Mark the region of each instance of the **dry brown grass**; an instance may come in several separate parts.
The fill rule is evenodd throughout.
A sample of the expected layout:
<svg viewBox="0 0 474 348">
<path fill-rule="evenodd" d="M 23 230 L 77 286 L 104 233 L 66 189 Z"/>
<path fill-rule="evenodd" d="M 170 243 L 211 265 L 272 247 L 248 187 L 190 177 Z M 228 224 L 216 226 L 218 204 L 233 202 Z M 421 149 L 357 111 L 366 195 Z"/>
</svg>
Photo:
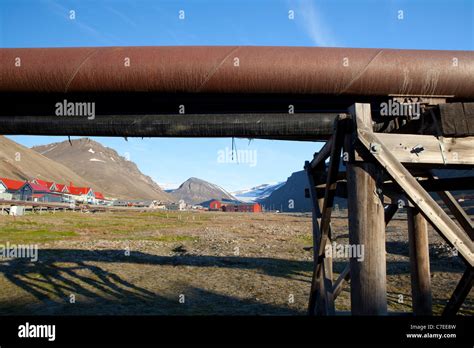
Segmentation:
<svg viewBox="0 0 474 348">
<path fill-rule="evenodd" d="M 311 244 L 311 221 L 309 217 L 277 214 L 201 213 L 131 213 L 94 214 L 66 213 L 31 215 L 19 218 L 0 217 L 0 243 L 40 243 L 39 262 L 32 263 L 27 260 L 0 260 L 0 314 L 196 314 L 305 315 L 312 267 L 312 252 L 303 249 Z M 393 311 L 411 311 L 411 301 L 406 222 L 394 219 L 387 230 L 388 290 L 389 309 Z M 444 242 L 430 230 L 431 261 L 434 311 L 439 314 L 461 276 L 463 268 L 458 258 L 450 256 L 437 247 Z M 333 221 L 333 232 L 337 243 L 348 243 L 347 221 L 336 217 Z M 344 311 L 350 309 L 349 290 L 347 285 L 337 300 L 337 308 Z M 472 315 L 474 311 L 472 294 L 460 312 Z M 342 270 L 347 260 L 336 259 L 334 267 L 336 274 Z M 71 295 L 75 296 L 75 303 L 70 303 Z M 398 301 L 403 295 L 403 304 Z"/>
</svg>

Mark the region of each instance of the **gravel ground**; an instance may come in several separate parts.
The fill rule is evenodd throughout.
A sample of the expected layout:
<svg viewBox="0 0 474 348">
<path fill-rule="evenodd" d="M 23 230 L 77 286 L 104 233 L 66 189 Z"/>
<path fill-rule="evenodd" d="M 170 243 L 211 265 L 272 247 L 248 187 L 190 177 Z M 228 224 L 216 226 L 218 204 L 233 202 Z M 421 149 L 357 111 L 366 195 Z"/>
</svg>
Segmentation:
<svg viewBox="0 0 474 348">
<path fill-rule="evenodd" d="M 218 213 L 173 213 L 161 215 L 130 213 L 99 214 L 82 216 L 77 213 L 63 213 L 29 216 L 11 221 L 11 217 L 0 217 L 0 227 L 19 223 L 26 230 L 31 225 L 38 224 L 65 229 L 77 219 L 86 220 L 88 224 L 75 225 L 75 235 L 50 240 L 39 244 L 39 260 L 34 263 L 26 259 L 0 259 L 0 315 L 23 314 L 52 315 L 67 314 L 101 315 L 189 315 L 196 314 L 213 315 L 306 315 L 312 269 L 311 232 L 311 218 L 303 215 Z M 387 228 L 387 262 L 389 311 L 411 311 L 411 297 L 406 220 L 393 220 Z M 434 313 L 440 314 L 462 274 L 463 266 L 458 257 L 454 256 L 437 234 L 430 229 L 430 246 Z M 334 240 L 340 244 L 348 243 L 347 219 L 334 217 L 332 224 Z M 350 293 L 347 284 L 336 301 L 337 310 L 350 310 Z M 461 309 L 462 314 L 472 315 L 474 311 L 473 291 Z M 347 259 L 334 259 L 335 277 L 345 266 Z M 0 229 L 0 243 L 8 242 Z"/>
</svg>

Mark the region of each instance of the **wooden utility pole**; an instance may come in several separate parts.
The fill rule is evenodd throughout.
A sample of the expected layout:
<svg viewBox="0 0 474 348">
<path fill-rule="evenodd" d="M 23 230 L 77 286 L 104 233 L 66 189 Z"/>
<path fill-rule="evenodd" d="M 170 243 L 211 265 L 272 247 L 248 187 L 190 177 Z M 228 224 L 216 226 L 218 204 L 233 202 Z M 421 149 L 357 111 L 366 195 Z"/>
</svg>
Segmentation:
<svg viewBox="0 0 474 348">
<path fill-rule="evenodd" d="M 409 207 L 407 210 L 408 228 L 409 252 L 410 259 L 411 281 L 413 308 L 414 315 L 432 315 L 432 306 L 431 285 L 430 272 L 428 235 L 427 222 L 420 212 L 417 208 Z"/>
</svg>

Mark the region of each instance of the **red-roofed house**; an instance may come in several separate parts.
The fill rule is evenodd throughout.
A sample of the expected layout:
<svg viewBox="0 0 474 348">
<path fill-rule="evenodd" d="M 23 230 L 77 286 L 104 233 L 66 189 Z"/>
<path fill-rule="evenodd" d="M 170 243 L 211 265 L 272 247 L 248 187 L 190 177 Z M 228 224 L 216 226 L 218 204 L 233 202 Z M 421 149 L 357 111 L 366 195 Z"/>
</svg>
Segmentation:
<svg viewBox="0 0 474 348">
<path fill-rule="evenodd" d="M 22 181 L 5 178 L 0 178 L 0 182 L 1 180 L 3 184 L 7 189 L 7 192 L 11 193 L 15 193 L 24 185 L 25 181 Z"/>
<path fill-rule="evenodd" d="M 0 180 L 0 199 L 9 200 L 13 199 L 12 198 L 12 194 L 7 192 L 8 189 L 6 185 Z"/>
<path fill-rule="evenodd" d="M 54 193 L 48 188 L 39 184 L 31 182 L 25 182 L 20 189 L 16 193 L 18 199 L 28 201 L 56 202 L 61 202 L 62 198 L 60 194 Z"/>
<path fill-rule="evenodd" d="M 94 196 L 94 191 L 89 187 L 80 187 L 68 186 L 68 190 L 70 195 L 76 201 L 84 203 L 94 203 L 95 195 Z"/>
<path fill-rule="evenodd" d="M 112 204 L 112 201 L 109 199 L 105 198 L 105 196 L 100 192 L 94 192 L 95 196 L 95 203 L 98 204 L 104 205 L 108 205 Z"/>
<path fill-rule="evenodd" d="M 0 193 L 6 193 L 7 191 L 7 187 L 0 179 Z"/>
<path fill-rule="evenodd" d="M 56 193 L 56 184 L 53 182 L 43 180 L 36 178 L 32 181 L 32 183 L 43 186 L 47 188 L 51 191 L 55 191 Z"/>
</svg>

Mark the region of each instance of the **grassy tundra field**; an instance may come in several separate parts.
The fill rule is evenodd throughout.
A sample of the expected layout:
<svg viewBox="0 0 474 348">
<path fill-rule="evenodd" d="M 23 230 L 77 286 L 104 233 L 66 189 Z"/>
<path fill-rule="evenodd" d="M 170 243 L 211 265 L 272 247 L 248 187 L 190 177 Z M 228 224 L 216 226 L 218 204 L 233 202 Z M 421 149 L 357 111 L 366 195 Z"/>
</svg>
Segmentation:
<svg viewBox="0 0 474 348">
<path fill-rule="evenodd" d="M 312 269 L 312 251 L 305 248 L 311 245 L 311 218 L 302 215 L 177 212 L 131 212 L 87 214 L 75 212 L 58 212 L 21 216 L 23 217 L 0 216 L 0 244 L 38 244 L 38 262 L 22 258 L 0 258 L 0 315 L 26 314 L 47 315 L 244 315 L 306 315 Z M 387 262 L 389 311 L 411 311 L 411 299 L 406 220 L 393 220 L 387 228 Z M 436 233 L 430 230 L 430 246 L 434 313 L 439 315 L 461 276 L 463 269 L 461 261 L 453 255 Z M 336 243 L 348 243 L 347 219 L 335 217 L 333 221 L 333 232 Z M 350 293 L 347 285 L 336 301 L 337 310 L 348 310 L 350 306 Z M 459 313 L 470 315 L 474 314 L 474 295 L 472 291 Z M 335 259 L 334 267 L 336 275 L 344 268 L 347 259 Z"/>
</svg>

